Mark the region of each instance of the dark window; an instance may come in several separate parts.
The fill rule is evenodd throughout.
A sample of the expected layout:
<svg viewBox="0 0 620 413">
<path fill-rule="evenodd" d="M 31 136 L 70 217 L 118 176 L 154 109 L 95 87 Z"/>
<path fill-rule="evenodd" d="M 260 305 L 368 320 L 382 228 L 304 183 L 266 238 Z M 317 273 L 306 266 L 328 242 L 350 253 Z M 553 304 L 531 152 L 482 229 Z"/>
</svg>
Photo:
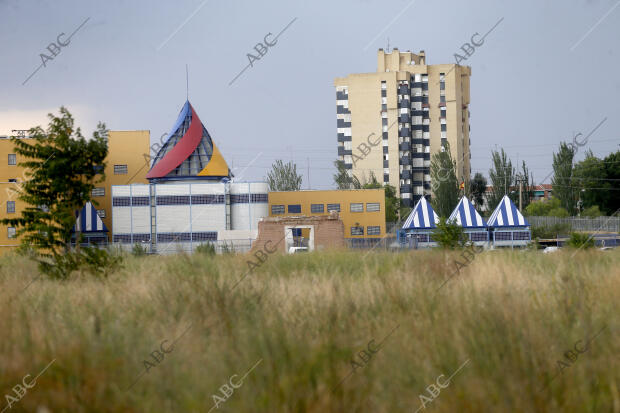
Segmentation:
<svg viewBox="0 0 620 413">
<path fill-rule="evenodd" d="M 272 205 L 271 208 L 271 214 L 273 215 L 284 214 L 285 210 L 285 209 L 284 205 Z"/>
<path fill-rule="evenodd" d="M 16 236 L 16 228 L 14 227 L 7 227 L 7 236 L 9 239 L 17 237 Z"/>
<path fill-rule="evenodd" d="M 16 165 L 16 154 L 8 154 L 8 165 Z"/>
<path fill-rule="evenodd" d="M 7 204 L 7 213 L 15 213 L 15 201 L 7 201 L 6 206 Z"/>
<path fill-rule="evenodd" d="M 381 231 L 380 230 L 380 226 L 368 226 L 367 229 L 367 235 L 380 235 Z"/>
<path fill-rule="evenodd" d="M 440 101 L 441 103 L 445 103 L 446 102 L 445 95 L 441 95 L 443 96 L 440 96 Z"/>
<path fill-rule="evenodd" d="M 335 211 L 340 212 L 340 205 L 339 203 L 337 204 L 327 204 L 327 210 L 328 212 Z"/>
<path fill-rule="evenodd" d="M 441 124 L 441 131 L 446 131 L 446 124 Z"/>
<path fill-rule="evenodd" d="M 267 203 L 268 201 L 268 194 L 251 194 L 250 201 L 253 203 Z"/>
<path fill-rule="evenodd" d="M 165 196 L 156 196 L 157 206 L 164 205 L 190 205 L 190 196 L 186 195 L 167 195 Z"/>
<path fill-rule="evenodd" d="M 17 179 L 13 178 L 11 178 L 7 181 L 10 183 L 17 183 Z"/>
<path fill-rule="evenodd" d="M 301 205 L 299 204 L 295 204 L 291 205 L 288 205 L 288 213 L 301 213 Z"/>
<path fill-rule="evenodd" d="M 125 164 L 121 164 L 117 165 L 114 165 L 114 174 L 117 175 L 126 175 L 128 172 L 128 166 Z"/>
<path fill-rule="evenodd" d="M 362 227 L 351 227 L 351 235 L 354 236 L 364 235 L 364 228 Z"/>
<path fill-rule="evenodd" d="M 114 197 L 112 201 L 112 206 L 115 207 L 121 207 L 130 206 L 130 197 Z"/>
<path fill-rule="evenodd" d="M 104 218 L 106 217 L 106 213 L 105 209 L 99 209 L 101 210 L 97 210 L 97 213 L 100 218 Z"/>
<path fill-rule="evenodd" d="M 141 197 L 132 197 L 132 205 L 135 206 L 149 206 L 149 197 L 147 196 L 143 196 Z"/>
<path fill-rule="evenodd" d="M 323 213 L 324 211 L 324 204 L 311 204 L 311 213 Z"/>
<path fill-rule="evenodd" d="M 221 204 L 225 203 L 225 195 L 221 194 L 219 195 L 192 195 L 191 198 L 191 203 L 195 205 L 198 204 Z"/>
</svg>

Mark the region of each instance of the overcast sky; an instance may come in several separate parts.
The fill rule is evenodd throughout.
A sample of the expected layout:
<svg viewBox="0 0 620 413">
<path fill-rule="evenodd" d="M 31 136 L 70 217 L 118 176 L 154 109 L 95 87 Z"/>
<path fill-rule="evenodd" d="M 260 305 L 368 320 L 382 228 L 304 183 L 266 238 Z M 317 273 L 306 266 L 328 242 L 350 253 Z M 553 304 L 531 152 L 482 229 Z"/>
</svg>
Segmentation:
<svg viewBox="0 0 620 413">
<path fill-rule="evenodd" d="M 334 78 L 353 73 L 376 72 L 376 50 L 387 45 L 416 52 L 425 49 L 428 64 L 454 63 L 454 53 L 477 32 L 483 34 L 503 18 L 481 47 L 462 64 L 471 65 L 471 105 L 472 172 L 489 173 L 491 149 L 504 147 L 514 162 L 526 160 L 538 184 L 551 170 L 552 153 L 561 141 L 570 141 L 575 133 L 586 135 L 605 119 L 578 155 L 579 160 L 587 148 L 600 157 L 620 148 L 620 79 L 620 0 L 490 1 L 359 0 L 317 1 L 184 0 L 168 1 L 74 1 L 0 0 L 0 135 L 46 123 L 46 114 L 65 104 L 88 137 L 100 119 L 112 130 L 150 130 L 153 143 L 172 127 L 186 98 L 185 64 L 189 64 L 189 99 L 237 176 L 245 180 L 262 180 L 274 159 L 294 160 L 304 175 L 303 188 L 308 187 L 307 164 L 310 163 L 310 186 L 315 189 L 332 188 L 337 146 Z M 229 85 L 248 63 L 247 55 L 269 32 L 275 35 L 286 28 L 271 49 Z M 69 43 L 42 67 L 41 53 L 53 56 L 46 48 L 58 39 L 64 43 L 77 28 Z"/>
</svg>

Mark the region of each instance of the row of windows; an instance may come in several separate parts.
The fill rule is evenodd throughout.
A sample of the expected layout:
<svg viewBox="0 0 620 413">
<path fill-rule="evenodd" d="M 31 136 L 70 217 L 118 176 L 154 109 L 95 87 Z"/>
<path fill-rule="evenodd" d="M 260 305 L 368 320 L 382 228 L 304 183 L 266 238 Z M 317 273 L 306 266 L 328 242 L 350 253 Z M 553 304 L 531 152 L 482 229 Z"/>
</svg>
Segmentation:
<svg viewBox="0 0 620 413">
<path fill-rule="evenodd" d="M 157 205 L 182 205 L 219 204 L 225 204 L 225 195 L 221 194 L 215 195 L 171 195 L 157 196 L 156 201 Z M 138 196 L 136 197 L 117 197 L 113 198 L 113 206 L 117 207 L 134 206 L 149 206 L 149 196 Z M 268 194 L 239 194 L 237 195 L 230 195 L 231 204 L 244 203 L 268 203 Z"/>
<path fill-rule="evenodd" d="M 6 204 L 6 212 L 9 213 L 15 213 L 16 211 L 15 201 L 7 201 Z M 105 218 L 106 214 L 105 209 L 100 209 L 102 210 L 97 210 L 97 214 L 102 218 Z"/>
<path fill-rule="evenodd" d="M 353 226 L 350 228 L 350 232 L 352 236 L 357 236 L 364 235 L 364 227 L 362 226 Z M 367 229 L 367 235 L 379 235 L 381 234 L 380 227 L 381 226 L 368 226 Z"/>
<path fill-rule="evenodd" d="M 271 215 L 277 215 L 286 213 L 301 213 L 301 204 L 288 204 L 285 210 L 285 205 L 271 205 Z M 325 204 L 311 204 L 310 209 L 310 213 L 324 213 L 325 209 Z M 350 203 L 350 212 L 364 212 L 364 203 Z M 380 203 L 366 203 L 366 212 L 376 212 L 380 211 Z M 340 212 L 341 210 L 339 202 L 338 204 L 327 204 L 327 212 L 335 211 Z"/>
</svg>

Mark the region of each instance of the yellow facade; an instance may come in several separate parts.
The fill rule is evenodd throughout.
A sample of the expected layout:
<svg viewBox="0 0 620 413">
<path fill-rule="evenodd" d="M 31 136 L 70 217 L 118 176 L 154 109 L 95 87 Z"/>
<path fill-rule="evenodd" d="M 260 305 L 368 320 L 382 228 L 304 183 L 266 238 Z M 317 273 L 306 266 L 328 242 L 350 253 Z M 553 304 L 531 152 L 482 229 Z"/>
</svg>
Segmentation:
<svg viewBox="0 0 620 413">
<path fill-rule="evenodd" d="M 146 176 L 149 169 L 149 153 L 150 135 L 149 131 L 110 131 L 108 138 L 108 154 L 106 159 L 105 180 L 95 185 L 97 189 L 93 193 L 93 204 L 98 211 L 104 223 L 110 231 L 112 227 L 111 206 L 111 186 L 135 183 L 148 183 Z M 18 192 L 21 184 L 28 178 L 19 163 L 24 161 L 15 151 L 13 143 L 7 138 L 0 138 L 0 219 L 18 217 L 25 204 L 18 199 Z M 0 225 L 0 252 L 17 247 L 20 239 L 9 237 L 11 229 L 4 225 Z"/>
<path fill-rule="evenodd" d="M 352 174 L 365 183 L 373 174 L 378 181 L 394 186 L 406 205 L 411 206 L 423 195 L 431 195 L 430 170 L 431 155 L 441 150 L 444 142 L 448 142 L 456 167 L 456 174 L 459 181 L 468 180 L 471 172 L 470 161 L 469 112 L 471 67 L 454 64 L 427 64 L 425 52 L 402 52 L 395 48 L 390 52 L 379 49 L 377 56 L 377 72 L 358 73 L 335 79 L 336 92 L 343 94 L 338 103 L 338 155 Z M 407 105 L 401 104 L 405 93 Z M 409 132 L 401 135 L 401 128 L 405 130 Z M 401 92 L 403 85 L 408 92 Z"/>
<path fill-rule="evenodd" d="M 268 196 L 269 210 L 269 216 L 273 217 L 284 216 L 306 216 L 329 215 L 329 210 L 339 206 L 339 215 L 343 222 L 345 230 L 345 238 L 380 238 L 385 236 L 385 194 L 384 189 L 361 189 L 359 190 L 308 190 L 284 192 L 270 192 Z M 364 231 L 360 235 L 360 228 Z"/>
</svg>

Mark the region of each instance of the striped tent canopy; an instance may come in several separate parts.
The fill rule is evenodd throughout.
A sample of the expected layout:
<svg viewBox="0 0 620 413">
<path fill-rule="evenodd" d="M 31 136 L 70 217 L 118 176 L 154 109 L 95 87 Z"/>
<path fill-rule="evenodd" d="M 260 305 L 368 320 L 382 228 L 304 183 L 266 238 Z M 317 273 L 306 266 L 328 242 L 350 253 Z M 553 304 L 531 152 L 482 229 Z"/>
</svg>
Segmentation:
<svg viewBox="0 0 620 413">
<path fill-rule="evenodd" d="M 529 226 L 529 223 L 519 211 L 509 197 L 505 195 L 488 220 L 488 226 L 499 227 L 516 227 Z"/>
<path fill-rule="evenodd" d="M 166 180 L 182 178 L 216 179 L 229 178 L 231 174 L 227 164 L 209 133 L 202 123 L 190 102 L 186 101 L 177 119 L 167 140 L 158 152 L 153 162 L 151 169 L 147 174 L 147 179 L 153 179 Z"/>
<path fill-rule="evenodd" d="M 83 233 L 92 232 L 108 232 L 107 228 L 97 213 L 95 208 L 91 202 L 87 202 L 85 206 L 78 212 L 76 214 L 76 223 L 73 228 L 73 232 L 79 231 Z"/>
<path fill-rule="evenodd" d="M 466 196 L 463 196 L 450 216 L 448 220 L 454 222 L 458 225 L 464 228 L 477 228 L 486 227 L 486 224 L 484 220 Z"/>
<path fill-rule="evenodd" d="M 415 206 L 403 225 L 402 229 L 434 229 L 439 220 L 432 207 L 423 196 L 422 196 Z"/>
</svg>

